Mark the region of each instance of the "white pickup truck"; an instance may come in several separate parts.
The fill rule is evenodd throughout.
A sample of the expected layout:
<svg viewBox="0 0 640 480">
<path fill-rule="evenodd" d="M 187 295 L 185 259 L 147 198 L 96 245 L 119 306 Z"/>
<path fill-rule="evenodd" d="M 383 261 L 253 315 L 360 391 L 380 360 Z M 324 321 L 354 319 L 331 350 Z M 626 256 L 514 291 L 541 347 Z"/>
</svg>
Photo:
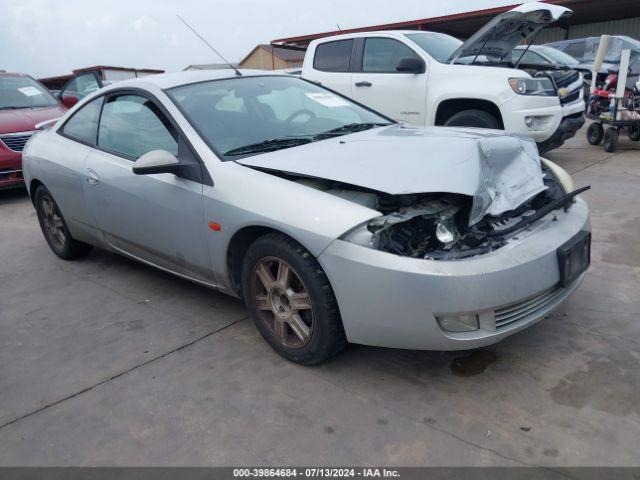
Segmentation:
<svg viewBox="0 0 640 480">
<path fill-rule="evenodd" d="M 581 74 L 568 68 L 555 65 L 523 65 L 513 52 L 514 48 L 547 26 L 573 13 L 570 9 L 554 5 L 534 2 L 524 4 L 495 18 L 464 42 L 444 34 L 414 30 L 367 32 L 328 37 L 313 41 L 306 52 L 302 73 L 302 77 L 339 92 L 396 120 L 419 126 L 463 126 L 500 129 L 533 137 L 542 153 L 558 147 L 585 124 Z"/>
</svg>

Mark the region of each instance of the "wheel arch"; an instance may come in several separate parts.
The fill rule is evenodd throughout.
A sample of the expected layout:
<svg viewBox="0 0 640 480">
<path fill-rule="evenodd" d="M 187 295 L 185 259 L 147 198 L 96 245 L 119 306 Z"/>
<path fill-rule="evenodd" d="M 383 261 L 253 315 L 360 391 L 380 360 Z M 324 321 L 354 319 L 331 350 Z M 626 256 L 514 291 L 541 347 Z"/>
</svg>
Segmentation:
<svg viewBox="0 0 640 480">
<path fill-rule="evenodd" d="M 32 202 L 35 206 L 35 193 L 39 186 L 44 186 L 43 182 L 35 178 L 30 181 L 29 186 L 29 195 Z"/>
<path fill-rule="evenodd" d="M 504 121 L 499 107 L 492 101 L 484 99 L 472 98 L 451 98 L 443 100 L 439 103 L 436 112 L 434 125 L 439 126 L 443 126 L 450 117 L 458 113 L 467 110 L 479 110 L 484 111 L 494 116 L 499 122 L 501 129 L 504 129 Z"/>
<path fill-rule="evenodd" d="M 275 227 L 263 225 L 249 225 L 241 228 L 235 232 L 228 243 L 226 257 L 226 263 L 229 280 L 229 284 L 233 292 L 240 297 L 242 297 L 242 288 L 241 281 L 243 260 L 248 248 L 258 239 L 266 235 L 274 233 L 282 235 L 301 245 L 313 255 L 310 248 L 289 233 Z"/>
</svg>

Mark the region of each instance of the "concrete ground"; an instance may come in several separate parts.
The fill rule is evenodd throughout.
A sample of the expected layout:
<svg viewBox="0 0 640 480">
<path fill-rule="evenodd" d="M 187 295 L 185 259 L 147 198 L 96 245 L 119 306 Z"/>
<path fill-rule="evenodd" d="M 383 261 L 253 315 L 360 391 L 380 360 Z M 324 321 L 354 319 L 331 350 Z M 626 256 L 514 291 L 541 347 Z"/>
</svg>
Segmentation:
<svg viewBox="0 0 640 480">
<path fill-rule="evenodd" d="M 406 351 L 354 346 L 327 364 L 312 369 L 291 364 L 277 356 L 259 336 L 240 302 L 110 253 L 95 251 L 83 261 L 63 262 L 50 253 L 41 234 L 30 202 L 23 192 L 0 193 L 0 465 L 235 465 L 239 464 L 482 465 L 639 465 L 640 417 L 640 146 L 622 137 L 618 154 L 608 154 L 585 143 L 583 131 L 563 148 L 547 155 L 573 173 L 577 186 L 592 185 L 593 190 L 585 195 L 593 211 L 593 265 L 582 287 L 556 314 L 534 327 L 484 351 L 451 353 Z"/>
</svg>

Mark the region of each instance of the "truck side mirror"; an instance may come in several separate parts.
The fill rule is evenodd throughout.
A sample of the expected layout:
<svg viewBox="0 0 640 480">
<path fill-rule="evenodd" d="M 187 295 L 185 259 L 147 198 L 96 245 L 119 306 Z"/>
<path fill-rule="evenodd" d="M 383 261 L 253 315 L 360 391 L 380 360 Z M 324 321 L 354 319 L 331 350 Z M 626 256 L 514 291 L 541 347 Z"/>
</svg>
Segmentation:
<svg viewBox="0 0 640 480">
<path fill-rule="evenodd" d="M 413 57 L 407 57 L 405 58 L 401 58 L 396 68 L 397 72 L 418 74 L 425 73 L 426 69 L 425 62 L 421 59 Z"/>
</svg>

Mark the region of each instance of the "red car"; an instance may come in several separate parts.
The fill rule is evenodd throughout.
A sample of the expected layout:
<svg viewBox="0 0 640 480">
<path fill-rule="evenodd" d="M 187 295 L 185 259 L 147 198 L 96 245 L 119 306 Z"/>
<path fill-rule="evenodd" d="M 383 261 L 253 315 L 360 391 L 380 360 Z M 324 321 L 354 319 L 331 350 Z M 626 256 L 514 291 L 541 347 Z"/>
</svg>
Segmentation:
<svg viewBox="0 0 640 480">
<path fill-rule="evenodd" d="M 36 128 L 36 124 L 48 120 L 59 117 L 65 112 L 65 108 L 50 93 L 45 87 L 28 75 L 22 74 L 0 72 L 0 189 L 23 186 L 22 165 L 22 151 L 26 143 Z"/>
</svg>

